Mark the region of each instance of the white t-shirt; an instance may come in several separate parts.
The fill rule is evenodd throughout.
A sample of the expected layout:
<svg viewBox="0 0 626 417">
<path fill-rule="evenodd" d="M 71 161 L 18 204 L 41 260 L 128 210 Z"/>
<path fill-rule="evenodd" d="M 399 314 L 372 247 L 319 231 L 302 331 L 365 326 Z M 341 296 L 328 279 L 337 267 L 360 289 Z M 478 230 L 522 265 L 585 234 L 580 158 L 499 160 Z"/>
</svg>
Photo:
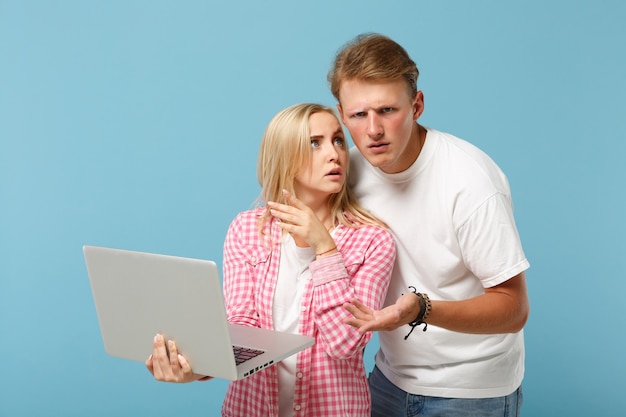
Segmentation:
<svg viewBox="0 0 626 417">
<path fill-rule="evenodd" d="M 272 317 L 275 330 L 293 333 L 299 333 L 299 324 L 301 300 L 307 283 L 311 278 L 311 273 L 308 266 L 315 258 L 315 251 L 309 247 L 298 247 L 292 237 L 287 234 L 283 239 L 278 277 L 274 295 Z M 293 355 L 276 364 L 279 382 L 279 415 L 283 417 L 293 415 L 294 388 L 296 383 L 295 371 L 296 367 L 297 355 Z"/>
<path fill-rule="evenodd" d="M 351 181 L 359 202 L 388 224 L 396 240 L 397 257 L 385 305 L 392 304 L 413 285 L 420 292 L 427 293 L 432 300 L 461 300 L 482 294 L 485 288 L 497 285 L 527 269 L 529 264 L 524 254 L 515 224 L 508 181 L 496 164 L 478 148 L 449 134 L 427 129 L 426 141 L 416 162 L 406 171 L 395 174 L 386 174 L 370 165 L 355 148 L 351 150 Z M 410 327 L 403 326 L 396 330 L 378 332 L 381 348 L 376 357 L 376 364 L 389 380 L 405 391 L 420 395 L 461 398 L 482 398 L 508 395 L 520 386 L 524 374 L 524 352 L 523 331 L 513 334 L 479 335 L 458 333 L 430 325 L 425 333 L 419 327 L 404 341 Z"/>
</svg>

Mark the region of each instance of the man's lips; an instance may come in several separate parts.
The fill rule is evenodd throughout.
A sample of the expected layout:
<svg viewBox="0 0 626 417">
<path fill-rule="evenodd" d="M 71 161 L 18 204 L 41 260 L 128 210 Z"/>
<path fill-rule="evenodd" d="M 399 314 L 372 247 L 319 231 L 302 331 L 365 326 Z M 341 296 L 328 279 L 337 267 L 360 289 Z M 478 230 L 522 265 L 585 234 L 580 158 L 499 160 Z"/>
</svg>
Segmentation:
<svg viewBox="0 0 626 417">
<path fill-rule="evenodd" d="M 385 142 L 384 143 L 380 142 L 376 142 L 368 146 L 368 149 L 373 153 L 379 153 L 383 152 L 387 150 L 389 146 L 389 143 Z"/>
</svg>

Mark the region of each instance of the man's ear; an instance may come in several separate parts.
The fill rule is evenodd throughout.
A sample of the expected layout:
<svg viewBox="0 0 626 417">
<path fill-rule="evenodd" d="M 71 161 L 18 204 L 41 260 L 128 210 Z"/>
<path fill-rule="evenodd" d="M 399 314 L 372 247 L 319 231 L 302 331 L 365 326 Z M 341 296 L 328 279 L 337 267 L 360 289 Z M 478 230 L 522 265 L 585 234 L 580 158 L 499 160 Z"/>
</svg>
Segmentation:
<svg viewBox="0 0 626 417">
<path fill-rule="evenodd" d="M 422 91 L 418 90 L 414 96 L 412 105 L 413 107 L 413 121 L 417 121 L 422 114 L 424 110 L 424 96 Z"/>
<path fill-rule="evenodd" d="M 341 120 L 345 126 L 345 123 L 343 111 L 340 103 L 339 102 L 336 106 L 338 112 Z"/>
</svg>

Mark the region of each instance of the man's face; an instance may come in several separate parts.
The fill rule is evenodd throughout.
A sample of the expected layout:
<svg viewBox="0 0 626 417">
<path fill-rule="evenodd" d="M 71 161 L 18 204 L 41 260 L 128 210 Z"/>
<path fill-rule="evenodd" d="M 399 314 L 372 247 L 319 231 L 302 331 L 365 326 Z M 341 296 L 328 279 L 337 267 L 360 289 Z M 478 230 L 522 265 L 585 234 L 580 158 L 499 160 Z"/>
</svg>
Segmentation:
<svg viewBox="0 0 626 417">
<path fill-rule="evenodd" d="M 406 83 L 402 80 L 382 82 L 374 81 L 351 80 L 342 82 L 339 92 L 340 102 L 338 107 L 343 123 L 349 131 L 356 146 L 366 159 L 374 166 L 387 173 L 396 173 L 406 170 L 416 160 L 420 150 L 420 140 L 416 122 L 423 111 L 424 105 L 422 92 L 418 91 L 414 98 L 408 95 Z"/>
</svg>

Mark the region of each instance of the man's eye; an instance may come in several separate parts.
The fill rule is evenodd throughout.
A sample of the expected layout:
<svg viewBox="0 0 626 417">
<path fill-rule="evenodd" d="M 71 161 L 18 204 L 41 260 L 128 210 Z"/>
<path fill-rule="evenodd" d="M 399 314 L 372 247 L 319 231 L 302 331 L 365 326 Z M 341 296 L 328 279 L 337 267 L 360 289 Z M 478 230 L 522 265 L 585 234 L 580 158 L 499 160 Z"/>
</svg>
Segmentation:
<svg viewBox="0 0 626 417">
<path fill-rule="evenodd" d="M 384 113 L 389 113 L 393 111 L 393 108 L 389 107 L 385 107 L 387 108 L 383 108 L 382 111 Z"/>
<path fill-rule="evenodd" d="M 358 113 L 354 113 L 352 117 L 355 118 L 360 118 L 364 116 L 366 114 L 363 112 L 356 112 Z"/>
</svg>

